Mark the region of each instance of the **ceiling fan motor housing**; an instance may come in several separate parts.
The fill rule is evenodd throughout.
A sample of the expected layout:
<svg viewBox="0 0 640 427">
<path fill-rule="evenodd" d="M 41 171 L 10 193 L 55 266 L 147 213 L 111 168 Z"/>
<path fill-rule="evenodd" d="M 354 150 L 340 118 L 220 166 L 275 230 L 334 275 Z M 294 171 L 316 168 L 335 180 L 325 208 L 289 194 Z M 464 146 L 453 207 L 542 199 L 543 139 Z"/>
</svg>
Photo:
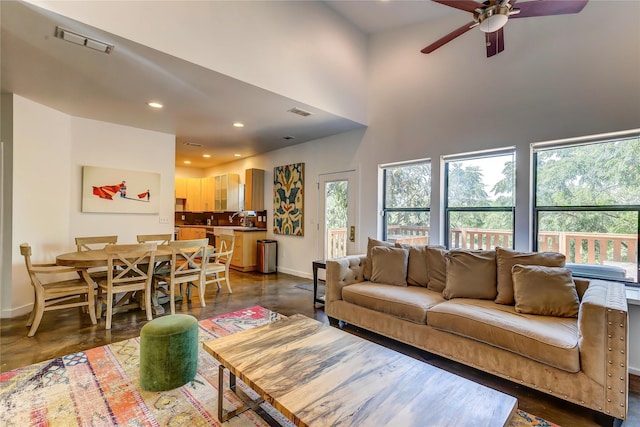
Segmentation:
<svg viewBox="0 0 640 427">
<path fill-rule="evenodd" d="M 474 15 L 474 19 L 479 23 L 479 29 L 486 33 L 491 33 L 497 31 L 505 25 L 511 10 L 511 5 L 507 3 L 503 5 L 498 4 L 488 7 L 480 12 L 476 12 Z"/>
</svg>

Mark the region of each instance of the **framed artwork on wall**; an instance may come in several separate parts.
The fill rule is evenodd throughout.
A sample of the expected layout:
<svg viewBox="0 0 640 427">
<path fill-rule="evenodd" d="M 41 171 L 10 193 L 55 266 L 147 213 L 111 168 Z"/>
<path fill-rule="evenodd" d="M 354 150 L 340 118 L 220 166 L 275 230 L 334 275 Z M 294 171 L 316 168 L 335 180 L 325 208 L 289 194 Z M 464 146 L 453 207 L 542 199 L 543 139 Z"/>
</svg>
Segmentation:
<svg viewBox="0 0 640 427">
<path fill-rule="evenodd" d="M 304 163 L 296 163 L 274 168 L 274 223 L 273 232 L 276 234 L 299 236 L 304 236 Z"/>
<path fill-rule="evenodd" d="M 156 173 L 126 170 L 89 166 L 83 166 L 82 197 L 82 212 L 121 213 L 159 214 L 160 174 Z"/>
</svg>

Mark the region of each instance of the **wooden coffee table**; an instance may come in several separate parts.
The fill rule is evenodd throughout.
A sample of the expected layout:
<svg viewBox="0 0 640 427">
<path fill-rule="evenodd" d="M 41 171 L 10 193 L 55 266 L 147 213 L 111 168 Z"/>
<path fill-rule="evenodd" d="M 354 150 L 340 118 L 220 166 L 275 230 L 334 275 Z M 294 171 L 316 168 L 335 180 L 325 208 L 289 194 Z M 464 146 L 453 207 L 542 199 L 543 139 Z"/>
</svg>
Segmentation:
<svg viewBox="0 0 640 427">
<path fill-rule="evenodd" d="M 230 370 L 230 386 L 236 392 L 235 379 L 240 379 L 297 426 L 505 426 L 517 407 L 516 398 L 465 379 L 302 315 L 295 315 L 266 325 L 237 333 L 205 343 L 204 348 L 220 362 L 218 404 L 218 418 L 223 422 L 260 402 L 225 413 L 223 409 L 224 369 Z"/>
</svg>

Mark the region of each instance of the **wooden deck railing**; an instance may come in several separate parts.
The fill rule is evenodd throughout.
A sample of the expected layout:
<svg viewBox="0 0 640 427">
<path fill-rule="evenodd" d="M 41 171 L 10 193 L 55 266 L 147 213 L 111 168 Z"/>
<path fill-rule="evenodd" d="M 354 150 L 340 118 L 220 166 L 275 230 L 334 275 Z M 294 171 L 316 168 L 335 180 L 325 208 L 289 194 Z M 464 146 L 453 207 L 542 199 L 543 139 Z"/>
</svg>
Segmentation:
<svg viewBox="0 0 640 427">
<path fill-rule="evenodd" d="M 327 230 L 328 237 L 327 246 L 327 258 L 329 259 L 348 255 L 347 254 L 347 228 L 335 228 Z"/>
<path fill-rule="evenodd" d="M 555 251 L 565 254 L 569 263 L 601 264 L 608 262 L 631 263 L 635 264 L 637 259 L 637 235 L 626 234 L 581 233 L 561 232 L 545 232 L 540 234 L 538 245 L 538 251 Z M 449 237 L 450 247 L 466 249 L 491 249 L 499 246 L 508 248 L 513 246 L 513 238 L 511 230 L 461 229 L 452 229 Z M 411 244 L 428 244 L 429 227 L 395 226 L 388 226 L 388 240 Z"/>
</svg>

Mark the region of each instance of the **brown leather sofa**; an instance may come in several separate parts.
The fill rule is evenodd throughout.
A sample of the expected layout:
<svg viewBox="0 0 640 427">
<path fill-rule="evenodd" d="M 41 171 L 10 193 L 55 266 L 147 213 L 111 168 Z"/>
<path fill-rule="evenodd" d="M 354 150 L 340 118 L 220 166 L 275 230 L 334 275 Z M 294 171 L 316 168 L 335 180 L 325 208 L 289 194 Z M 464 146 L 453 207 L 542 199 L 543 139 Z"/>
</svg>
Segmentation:
<svg viewBox="0 0 640 427">
<path fill-rule="evenodd" d="M 448 251 L 434 247 L 406 247 L 402 250 L 380 248 L 389 244 L 370 239 L 367 255 L 348 256 L 327 261 L 325 313 L 331 318 L 351 324 L 490 373 L 622 420 L 626 419 L 628 396 L 628 346 L 627 307 L 624 284 L 594 280 L 569 279 L 575 301 L 568 312 L 536 314 L 527 305 L 527 298 L 533 296 L 549 306 L 556 304 L 554 279 L 539 279 L 550 272 L 567 275 L 561 267 L 552 267 L 557 263 L 564 265 L 564 257 L 548 253 L 543 255 L 522 253 L 498 248 L 494 251 Z M 512 295 L 504 285 L 506 279 L 513 280 Z M 515 275 L 524 272 L 534 274 L 524 279 Z M 540 267 L 539 264 L 551 263 L 551 267 Z M 493 276 L 495 291 L 490 285 Z M 474 284 L 484 282 L 478 289 Z"/>
</svg>

